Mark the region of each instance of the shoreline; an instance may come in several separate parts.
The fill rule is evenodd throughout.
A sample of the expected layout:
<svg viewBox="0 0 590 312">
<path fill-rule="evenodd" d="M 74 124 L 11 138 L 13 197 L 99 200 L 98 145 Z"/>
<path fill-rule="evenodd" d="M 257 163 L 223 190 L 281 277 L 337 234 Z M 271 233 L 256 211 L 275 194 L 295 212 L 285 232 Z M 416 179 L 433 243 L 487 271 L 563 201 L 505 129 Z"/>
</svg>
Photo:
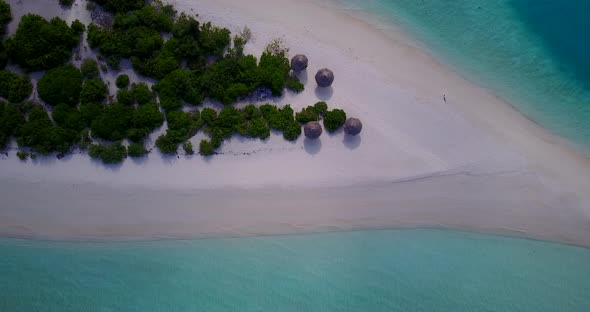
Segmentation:
<svg viewBox="0 0 590 312">
<path fill-rule="evenodd" d="M 227 188 L 207 190 L 159 190 L 136 188 L 119 189 L 102 185 L 88 184 L 74 185 L 58 183 L 41 187 L 35 191 L 35 196 L 20 201 L 18 206 L 13 208 L 12 216 L 4 214 L 0 228 L 0 236 L 5 237 L 50 240 L 102 241 L 180 239 L 280 235 L 379 229 L 416 228 L 439 228 L 536 239 L 590 247 L 590 238 L 584 228 L 586 221 L 575 215 L 554 214 L 549 205 L 531 211 L 515 210 L 514 203 L 532 205 L 552 198 L 530 189 L 527 201 L 521 200 L 523 189 L 540 186 L 531 186 L 526 176 L 470 176 L 466 172 L 391 183 L 368 183 L 345 187 L 325 187 L 310 189 L 263 188 L 259 190 Z M 63 194 L 61 199 L 39 207 L 39 199 L 55 193 Z M 14 192 L 31 183 L 10 183 L 4 182 L 3 192 Z M 469 196 L 451 198 L 466 190 L 460 185 L 470 185 Z M 505 194 L 499 198 L 482 190 L 493 189 Z M 102 205 L 104 197 L 109 197 L 114 206 Z M 68 202 L 86 202 L 84 206 L 67 205 Z M 523 217 L 522 212 L 537 214 Z"/>
<path fill-rule="evenodd" d="M 482 230 L 466 228 L 455 228 L 439 226 L 418 227 L 404 226 L 398 227 L 376 227 L 318 231 L 292 232 L 255 235 L 222 235 L 210 236 L 160 237 L 132 237 L 128 238 L 122 237 L 113 238 L 99 237 L 66 237 L 64 238 L 54 237 L 4 235 L 0 236 L 0 242 L 13 241 L 29 242 L 34 243 L 99 244 L 152 243 L 165 242 L 210 240 L 223 239 L 260 238 L 282 236 L 309 236 L 329 234 L 365 232 L 398 231 L 435 231 L 486 236 L 493 238 L 500 238 L 521 240 L 545 243 L 556 244 L 562 246 L 568 246 L 586 249 L 590 249 L 590 245 L 551 239 L 540 236 L 534 236 L 528 235 L 517 230 Z"/>
<path fill-rule="evenodd" d="M 209 161 L 196 158 L 166 160 L 153 153 L 146 162 L 135 164 L 129 161 L 117 169 L 107 170 L 75 155 L 64 161 L 53 161 L 47 166 L 20 163 L 13 158 L 0 160 L 0 193 L 12 206 L 0 209 L 0 236 L 60 237 L 93 236 L 109 239 L 120 237 L 157 237 L 162 234 L 174 238 L 233 233 L 240 236 L 304 233 L 333 229 L 340 230 L 437 226 L 487 233 L 523 233 L 525 237 L 590 246 L 590 199 L 584 190 L 590 189 L 590 160 L 567 146 L 551 133 L 530 120 L 490 91 L 469 81 L 426 51 L 420 49 L 402 32 L 384 32 L 353 16 L 321 7 L 317 2 L 254 0 L 245 4 L 227 0 L 181 1 L 174 3 L 179 11 L 198 6 L 194 13 L 234 31 L 246 25 L 252 29 L 254 39 L 245 52 L 257 54 L 269 40 L 277 36 L 273 26 L 282 25 L 279 37 L 285 38 L 292 55 L 301 52 L 310 55 L 309 77 L 320 64 L 336 69 L 336 81 L 329 101 L 360 117 L 366 126 L 357 147 L 351 148 L 337 136 L 323 136 L 319 151 L 311 152 L 301 138 L 294 146 L 273 136 L 268 143 L 233 140 L 221 148 L 229 154 L 267 149 L 265 153 L 246 156 L 223 156 Z M 296 111 L 323 96 L 314 91 L 311 77 L 302 96 L 286 95 L 277 101 L 281 104 L 291 103 Z M 444 90 L 452 91 L 449 103 L 440 103 Z M 349 33 L 363 39 L 357 43 L 350 43 Z M 298 11 L 307 12 L 304 22 L 298 19 Z M 268 7 L 263 17 L 257 8 Z M 23 194 L 22 189 L 33 190 L 30 194 Z"/>
</svg>

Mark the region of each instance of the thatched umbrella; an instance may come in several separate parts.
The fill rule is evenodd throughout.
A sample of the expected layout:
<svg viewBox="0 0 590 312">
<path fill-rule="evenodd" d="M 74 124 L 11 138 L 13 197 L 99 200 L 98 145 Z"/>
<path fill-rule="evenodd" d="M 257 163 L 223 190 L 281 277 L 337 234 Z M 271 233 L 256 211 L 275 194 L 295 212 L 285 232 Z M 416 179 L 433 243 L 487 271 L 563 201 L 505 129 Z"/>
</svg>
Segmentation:
<svg viewBox="0 0 590 312">
<path fill-rule="evenodd" d="M 307 123 L 306 123 L 304 127 L 304 133 L 306 137 L 313 140 L 318 138 L 322 133 L 323 131 L 321 125 L 316 121 L 311 121 Z"/>
<path fill-rule="evenodd" d="M 316 81 L 319 87 L 330 87 L 334 80 L 334 75 L 332 71 L 326 68 L 323 68 L 318 71 L 315 76 Z"/>
<path fill-rule="evenodd" d="M 346 134 L 354 136 L 358 135 L 361 132 L 362 128 L 362 124 L 360 120 L 356 118 L 351 118 L 347 119 L 344 126 L 344 130 Z"/>
<path fill-rule="evenodd" d="M 308 67 L 308 59 L 305 55 L 299 54 L 297 54 L 292 58 L 291 63 L 291 69 L 295 72 L 300 72 L 304 70 Z"/>
</svg>

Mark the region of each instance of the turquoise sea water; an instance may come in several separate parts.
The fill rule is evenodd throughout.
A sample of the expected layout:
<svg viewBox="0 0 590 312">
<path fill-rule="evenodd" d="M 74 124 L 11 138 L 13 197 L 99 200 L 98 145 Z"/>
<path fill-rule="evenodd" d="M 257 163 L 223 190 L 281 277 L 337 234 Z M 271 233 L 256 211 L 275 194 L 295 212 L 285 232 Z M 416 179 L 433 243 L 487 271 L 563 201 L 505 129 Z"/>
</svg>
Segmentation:
<svg viewBox="0 0 590 312">
<path fill-rule="evenodd" d="M 175 241 L 101 243 L 47 242 L 6 239 L 0 241 L 0 311 L 324 311 L 553 311 L 590 312 L 590 249 L 545 242 L 440 230 L 383 230 L 302 235 Z"/>
<path fill-rule="evenodd" d="M 585 0 L 412 0 L 328 0 L 350 9 L 360 9 L 374 14 L 380 24 L 391 23 L 400 26 L 426 46 L 440 59 L 482 86 L 490 88 L 498 95 L 507 100 L 528 117 L 555 133 L 566 138 L 586 152 L 590 152 L 590 42 L 587 38 L 587 33 L 590 28 L 590 1 Z"/>
<path fill-rule="evenodd" d="M 537 241 L 441 230 L 385 230 L 268 237 L 173 241 L 88 243 L 32 241 L 0 238 L 0 311 L 341 311 L 549 311 L 590 312 L 590 249 Z M 362 9 L 380 15 L 380 22 L 400 24 L 444 60 L 475 81 L 492 89 L 532 119 L 588 150 L 590 146 L 590 45 L 585 35 L 590 26 L 590 2 L 574 0 L 337 0 L 343 6 Z"/>
</svg>

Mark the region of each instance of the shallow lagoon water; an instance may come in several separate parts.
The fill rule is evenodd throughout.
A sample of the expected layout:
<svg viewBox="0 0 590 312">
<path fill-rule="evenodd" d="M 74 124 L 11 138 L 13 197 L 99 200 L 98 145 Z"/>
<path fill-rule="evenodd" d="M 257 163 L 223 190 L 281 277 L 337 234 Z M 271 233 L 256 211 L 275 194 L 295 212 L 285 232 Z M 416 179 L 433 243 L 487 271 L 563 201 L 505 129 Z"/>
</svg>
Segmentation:
<svg viewBox="0 0 590 312">
<path fill-rule="evenodd" d="M 0 240 L 0 311 L 368 311 L 590 311 L 590 249 L 538 241 L 442 230 L 415 229 L 345 232 L 303 235 L 173 241 L 123 242 L 51 242 L 10 239 Z"/>
</svg>

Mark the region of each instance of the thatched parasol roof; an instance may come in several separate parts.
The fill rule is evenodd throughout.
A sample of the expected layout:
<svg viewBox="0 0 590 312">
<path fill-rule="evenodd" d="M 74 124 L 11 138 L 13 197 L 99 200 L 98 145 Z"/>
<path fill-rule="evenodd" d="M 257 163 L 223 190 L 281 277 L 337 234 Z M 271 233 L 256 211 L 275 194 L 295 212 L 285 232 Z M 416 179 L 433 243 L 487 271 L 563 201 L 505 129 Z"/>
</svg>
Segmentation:
<svg viewBox="0 0 590 312">
<path fill-rule="evenodd" d="M 323 131 L 321 125 L 316 121 L 312 121 L 307 123 L 306 123 L 304 127 L 304 133 L 306 137 L 313 140 L 319 138 Z"/>
<path fill-rule="evenodd" d="M 291 60 L 291 69 L 295 72 L 300 72 L 304 70 L 308 67 L 308 58 L 304 55 L 300 54 L 296 54 Z"/>
<path fill-rule="evenodd" d="M 319 70 L 315 76 L 316 81 L 319 87 L 330 87 L 334 80 L 334 75 L 332 71 L 326 68 L 324 68 Z"/>
<path fill-rule="evenodd" d="M 362 124 L 360 120 L 356 118 L 350 118 L 345 121 L 344 129 L 345 133 L 354 136 L 358 135 L 361 132 L 362 128 Z"/>
</svg>

